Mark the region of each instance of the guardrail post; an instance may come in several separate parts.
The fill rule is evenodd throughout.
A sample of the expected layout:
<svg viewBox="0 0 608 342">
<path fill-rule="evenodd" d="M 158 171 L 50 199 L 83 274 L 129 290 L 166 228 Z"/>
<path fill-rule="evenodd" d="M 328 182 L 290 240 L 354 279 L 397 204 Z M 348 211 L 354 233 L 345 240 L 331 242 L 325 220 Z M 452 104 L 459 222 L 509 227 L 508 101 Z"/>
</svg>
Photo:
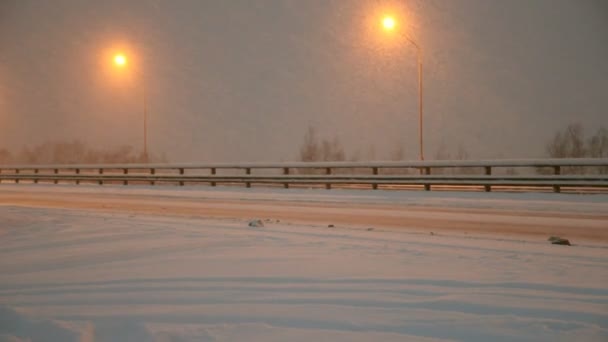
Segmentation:
<svg viewBox="0 0 608 342">
<path fill-rule="evenodd" d="M 492 170 L 491 166 L 485 166 L 485 175 L 486 175 L 490 176 L 492 173 L 491 169 Z M 487 184 L 484 188 L 485 188 L 485 192 L 491 192 L 491 185 Z"/>
<path fill-rule="evenodd" d="M 75 172 L 78 176 L 80 173 L 80 169 L 75 169 Z M 80 184 L 80 180 L 78 178 L 76 181 L 76 185 L 79 185 Z"/>
<path fill-rule="evenodd" d="M 326 168 L 326 173 L 327 175 L 331 175 L 332 171 L 331 173 L 331 168 Z M 330 188 L 331 190 L 331 183 L 327 182 L 329 183 L 326 183 L 325 188 L 329 190 Z"/>
<path fill-rule="evenodd" d="M 216 175 L 216 168 L 211 168 L 211 173 L 212 175 Z M 211 186 L 216 186 L 216 182 L 211 182 Z"/>
<path fill-rule="evenodd" d="M 424 170 L 425 175 L 431 175 L 431 168 L 429 167 L 425 167 Z M 431 186 L 430 184 L 426 184 L 424 185 L 425 191 L 429 191 L 431 190 Z"/>
<path fill-rule="evenodd" d="M 54 169 L 54 174 L 57 175 L 58 175 L 58 169 Z M 54 182 L 54 184 L 58 184 L 58 179 L 55 179 Z"/>
<path fill-rule="evenodd" d="M 560 175 L 561 173 L 561 167 L 559 166 L 554 166 L 554 175 Z M 561 191 L 560 187 L 559 185 L 555 185 L 554 184 L 553 189 L 555 193 L 560 193 Z"/>
<path fill-rule="evenodd" d="M 123 174 L 126 175 L 128 174 L 128 168 L 124 168 L 123 170 Z M 128 185 L 128 181 L 126 178 L 123 182 L 123 185 Z"/>
<path fill-rule="evenodd" d="M 179 174 L 182 175 L 184 175 L 184 168 L 180 168 L 179 170 Z M 184 186 L 184 181 L 180 181 L 179 184 L 180 186 Z"/>
<path fill-rule="evenodd" d="M 246 174 L 249 175 L 251 174 L 251 168 L 246 168 Z M 246 187 L 249 188 L 251 187 L 251 183 L 250 182 L 246 182 Z"/>
<path fill-rule="evenodd" d="M 103 185 L 103 180 L 100 178 L 98 181 L 99 186 L 100 185 Z M 99 170 L 99 174 L 101 175 L 103 174 L 103 170 L 101 167 Z"/>
<path fill-rule="evenodd" d="M 289 168 L 283 168 L 283 174 L 285 175 L 289 175 L 290 171 Z M 289 188 L 289 183 L 287 182 L 284 183 L 284 188 L 287 189 Z"/>
<path fill-rule="evenodd" d="M 19 182 L 19 180 L 18 175 L 15 179 L 15 183 L 18 184 Z M 18 174 L 19 174 L 19 169 L 15 169 L 15 173 Z"/>
<path fill-rule="evenodd" d="M 155 175 L 155 169 L 153 168 L 150 169 L 150 174 L 153 175 Z M 155 185 L 155 181 L 153 180 L 151 181 L 150 182 L 151 185 Z"/>
<path fill-rule="evenodd" d="M 378 175 L 378 167 L 373 167 L 372 170 L 373 175 Z M 378 184 L 373 182 L 372 187 L 374 190 L 378 189 Z"/>
</svg>

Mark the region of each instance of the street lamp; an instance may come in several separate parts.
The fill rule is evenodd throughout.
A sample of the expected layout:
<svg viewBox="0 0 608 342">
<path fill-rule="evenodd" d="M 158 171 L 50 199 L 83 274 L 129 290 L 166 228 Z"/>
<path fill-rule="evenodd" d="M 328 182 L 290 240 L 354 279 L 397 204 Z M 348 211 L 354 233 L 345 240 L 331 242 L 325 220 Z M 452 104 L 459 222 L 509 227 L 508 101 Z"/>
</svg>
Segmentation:
<svg viewBox="0 0 608 342">
<path fill-rule="evenodd" d="M 144 147 L 143 156 L 145 162 L 148 162 L 147 136 L 147 97 L 145 83 L 146 82 L 142 81 L 143 93 L 143 125 Z M 127 65 L 127 59 L 125 55 L 120 53 L 115 55 L 113 59 L 114 63 L 117 67 L 122 68 Z"/>
<path fill-rule="evenodd" d="M 417 50 L 418 76 L 419 109 L 419 158 L 422 162 L 424 160 L 423 137 L 423 84 L 422 61 L 422 54 L 420 46 L 406 34 L 403 34 L 403 37 L 411 43 Z M 382 24 L 383 28 L 387 31 L 392 31 L 396 28 L 397 24 L 396 20 L 392 16 L 387 16 L 382 19 Z"/>
<path fill-rule="evenodd" d="M 126 65 L 126 58 L 125 56 L 121 54 L 118 54 L 114 57 L 114 61 L 117 66 L 122 67 Z"/>
</svg>

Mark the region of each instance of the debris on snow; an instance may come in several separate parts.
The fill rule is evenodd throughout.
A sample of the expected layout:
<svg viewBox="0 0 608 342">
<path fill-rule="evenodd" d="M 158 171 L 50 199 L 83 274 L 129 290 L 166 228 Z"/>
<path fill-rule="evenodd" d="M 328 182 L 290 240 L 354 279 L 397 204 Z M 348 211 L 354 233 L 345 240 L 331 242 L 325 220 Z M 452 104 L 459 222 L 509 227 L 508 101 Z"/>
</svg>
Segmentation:
<svg viewBox="0 0 608 342">
<path fill-rule="evenodd" d="M 264 227 L 264 225 L 263 221 L 259 219 L 257 219 L 249 221 L 248 226 L 251 227 Z"/>
<path fill-rule="evenodd" d="M 548 241 L 552 243 L 550 244 L 560 245 L 564 245 L 571 246 L 571 245 L 568 239 L 565 239 L 560 237 L 554 236 L 552 236 L 548 238 Z"/>
<path fill-rule="evenodd" d="M 552 244 L 560 245 L 564 245 L 571 246 L 571 244 L 568 239 L 560 239 L 560 240 L 552 242 Z"/>
</svg>

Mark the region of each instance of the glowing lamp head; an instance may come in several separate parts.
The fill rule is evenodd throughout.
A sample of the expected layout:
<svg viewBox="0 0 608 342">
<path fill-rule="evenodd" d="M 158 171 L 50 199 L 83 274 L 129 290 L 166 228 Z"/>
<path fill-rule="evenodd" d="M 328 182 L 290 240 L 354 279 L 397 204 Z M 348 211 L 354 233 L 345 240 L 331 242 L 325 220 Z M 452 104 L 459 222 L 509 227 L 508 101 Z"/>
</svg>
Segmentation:
<svg viewBox="0 0 608 342">
<path fill-rule="evenodd" d="M 389 31 L 393 30 L 396 26 L 396 22 L 394 18 L 389 16 L 385 17 L 384 17 L 382 21 L 382 24 L 385 30 Z"/>
<path fill-rule="evenodd" d="M 127 61 L 125 56 L 121 54 L 119 54 L 114 57 L 114 62 L 117 66 L 121 67 L 125 65 Z"/>
</svg>

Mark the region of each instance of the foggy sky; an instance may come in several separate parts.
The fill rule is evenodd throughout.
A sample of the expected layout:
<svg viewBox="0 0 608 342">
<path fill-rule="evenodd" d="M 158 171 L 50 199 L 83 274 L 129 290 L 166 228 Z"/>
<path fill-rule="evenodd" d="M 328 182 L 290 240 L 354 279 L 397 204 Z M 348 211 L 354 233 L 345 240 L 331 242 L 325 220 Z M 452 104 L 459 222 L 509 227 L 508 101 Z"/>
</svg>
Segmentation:
<svg viewBox="0 0 608 342">
<path fill-rule="evenodd" d="M 17 149 L 50 140 L 81 140 L 96 146 L 131 145 L 142 148 L 143 89 L 148 93 L 150 152 L 165 153 L 170 161 L 208 162 L 294 160 L 308 124 L 317 128 L 322 137 L 339 138 L 349 155 L 358 153 L 362 159 L 386 159 L 400 144 L 409 159 L 417 159 L 418 143 L 416 51 L 405 39 L 384 34 L 378 26 L 378 15 L 390 11 L 407 20 L 399 29 L 407 33 L 422 46 L 425 77 L 425 153 L 430 160 L 442 145 L 453 152 L 461 145 L 472 158 L 542 157 L 546 140 L 570 122 L 581 122 L 589 134 L 600 125 L 608 127 L 608 4 L 601 0 L 414 0 L 410 1 L 348 0 L 235 0 L 150 1 L 0 0 L 0 148 Z M 129 53 L 129 71 L 119 75 L 109 67 L 108 54 L 119 48 Z"/>
</svg>

